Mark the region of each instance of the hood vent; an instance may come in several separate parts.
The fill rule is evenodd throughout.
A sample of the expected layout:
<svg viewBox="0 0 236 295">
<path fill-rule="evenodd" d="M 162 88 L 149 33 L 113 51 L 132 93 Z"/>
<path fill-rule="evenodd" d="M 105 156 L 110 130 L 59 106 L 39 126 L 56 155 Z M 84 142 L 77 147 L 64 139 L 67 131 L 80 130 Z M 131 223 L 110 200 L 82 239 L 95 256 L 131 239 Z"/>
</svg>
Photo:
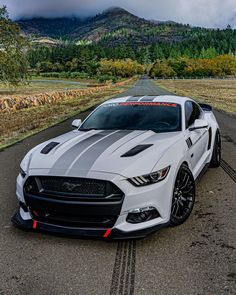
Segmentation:
<svg viewBox="0 0 236 295">
<path fill-rule="evenodd" d="M 139 145 L 133 148 L 126 153 L 121 156 L 122 157 L 131 157 L 136 155 L 147 149 L 152 146 L 154 145 L 152 144 L 146 144 L 142 145 Z"/>
<path fill-rule="evenodd" d="M 41 150 L 42 155 L 43 154 L 47 154 L 54 148 L 61 143 L 56 142 L 52 142 L 48 144 Z"/>
</svg>

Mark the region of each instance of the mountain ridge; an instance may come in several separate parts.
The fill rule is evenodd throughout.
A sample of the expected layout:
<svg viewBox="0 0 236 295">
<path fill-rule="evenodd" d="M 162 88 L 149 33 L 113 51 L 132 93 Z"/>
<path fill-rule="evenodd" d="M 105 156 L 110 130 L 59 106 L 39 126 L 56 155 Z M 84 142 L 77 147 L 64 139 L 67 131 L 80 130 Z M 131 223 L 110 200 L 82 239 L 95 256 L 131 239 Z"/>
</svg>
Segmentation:
<svg viewBox="0 0 236 295">
<path fill-rule="evenodd" d="M 59 18 L 37 18 L 17 20 L 23 34 L 31 39 L 47 38 L 52 38 L 56 40 L 55 44 L 58 44 L 57 40 L 68 40 L 74 43 L 81 44 L 100 44 L 107 47 L 124 46 L 140 47 L 163 43 L 173 44 L 196 40 L 199 49 L 204 38 L 203 44 L 208 44 L 207 47 L 215 46 L 216 41 L 222 41 L 221 30 L 210 29 L 195 27 L 188 25 L 181 24 L 171 21 L 148 20 L 137 16 L 122 8 L 118 7 L 112 7 L 96 15 L 85 18 L 80 18 L 75 16 Z M 53 44 L 50 40 L 48 45 Z M 234 35 L 236 30 L 232 30 Z M 231 40 L 228 41 L 230 47 Z M 211 41 L 207 41 L 210 37 Z M 40 43 L 42 45 L 42 39 Z"/>
<path fill-rule="evenodd" d="M 61 38 L 61 37 L 71 39 L 86 39 L 87 36 L 89 40 L 94 38 L 90 35 L 92 34 L 85 34 L 96 29 L 101 31 L 101 25 L 105 30 L 105 32 L 109 31 L 110 32 L 122 28 L 128 28 L 132 29 L 134 24 L 144 26 L 156 27 L 160 25 L 166 23 L 164 22 L 144 19 L 137 16 L 120 7 L 112 7 L 96 15 L 89 17 L 83 19 L 83 18 L 73 16 L 69 17 L 61 17 L 51 18 L 37 17 L 29 19 L 21 19 L 16 21 L 25 35 L 32 36 L 42 37 Z"/>
</svg>

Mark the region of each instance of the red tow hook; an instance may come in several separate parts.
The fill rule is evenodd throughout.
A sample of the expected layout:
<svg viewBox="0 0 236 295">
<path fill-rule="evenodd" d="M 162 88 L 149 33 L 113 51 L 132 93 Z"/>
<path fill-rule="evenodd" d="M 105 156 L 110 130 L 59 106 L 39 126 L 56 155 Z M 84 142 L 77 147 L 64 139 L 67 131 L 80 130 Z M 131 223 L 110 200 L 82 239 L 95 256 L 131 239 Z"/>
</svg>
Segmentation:
<svg viewBox="0 0 236 295">
<path fill-rule="evenodd" d="M 111 234 L 112 230 L 113 229 L 108 229 L 103 236 L 105 238 L 109 238 L 107 237 Z"/>
<path fill-rule="evenodd" d="M 33 220 L 33 229 L 36 229 L 37 227 L 37 221 L 35 220 Z"/>
</svg>

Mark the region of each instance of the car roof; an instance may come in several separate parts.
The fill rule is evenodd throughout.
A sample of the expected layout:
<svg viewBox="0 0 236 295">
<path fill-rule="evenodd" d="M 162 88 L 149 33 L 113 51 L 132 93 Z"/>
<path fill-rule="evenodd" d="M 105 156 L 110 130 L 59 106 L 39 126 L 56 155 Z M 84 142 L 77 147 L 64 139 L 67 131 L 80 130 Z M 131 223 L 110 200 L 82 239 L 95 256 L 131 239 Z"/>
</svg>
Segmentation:
<svg viewBox="0 0 236 295">
<path fill-rule="evenodd" d="M 182 105 L 188 100 L 193 100 L 187 97 L 186 97 L 171 95 L 161 95 L 159 96 L 155 95 L 151 96 L 151 95 L 144 96 L 138 95 L 140 96 L 130 96 L 115 98 L 109 100 L 103 103 L 104 104 L 116 103 L 127 102 L 161 102 L 176 103 Z"/>
</svg>

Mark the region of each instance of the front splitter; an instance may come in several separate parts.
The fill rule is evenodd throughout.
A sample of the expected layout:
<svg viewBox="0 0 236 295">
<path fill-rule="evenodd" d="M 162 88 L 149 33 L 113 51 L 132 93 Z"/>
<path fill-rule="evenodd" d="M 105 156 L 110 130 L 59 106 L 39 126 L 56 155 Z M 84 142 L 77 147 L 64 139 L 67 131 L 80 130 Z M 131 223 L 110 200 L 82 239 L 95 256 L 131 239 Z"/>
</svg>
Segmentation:
<svg viewBox="0 0 236 295">
<path fill-rule="evenodd" d="M 143 238 L 152 233 L 160 229 L 169 225 L 169 223 L 161 224 L 151 227 L 140 230 L 130 232 L 126 232 L 116 229 L 117 228 L 111 229 L 105 229 L 83 228 L 67 227 L 50 224 L 44 223 L 38 221 L 32 220 L 26 220 L 22 219 L 19 210 L 11 219 L 12 223 L 17 227 L 21 229 L 29 231 L 49 233 L 59 235 L 79 237 L 85 237 L 107 239 L 128 239 Z"/>
</svg>

